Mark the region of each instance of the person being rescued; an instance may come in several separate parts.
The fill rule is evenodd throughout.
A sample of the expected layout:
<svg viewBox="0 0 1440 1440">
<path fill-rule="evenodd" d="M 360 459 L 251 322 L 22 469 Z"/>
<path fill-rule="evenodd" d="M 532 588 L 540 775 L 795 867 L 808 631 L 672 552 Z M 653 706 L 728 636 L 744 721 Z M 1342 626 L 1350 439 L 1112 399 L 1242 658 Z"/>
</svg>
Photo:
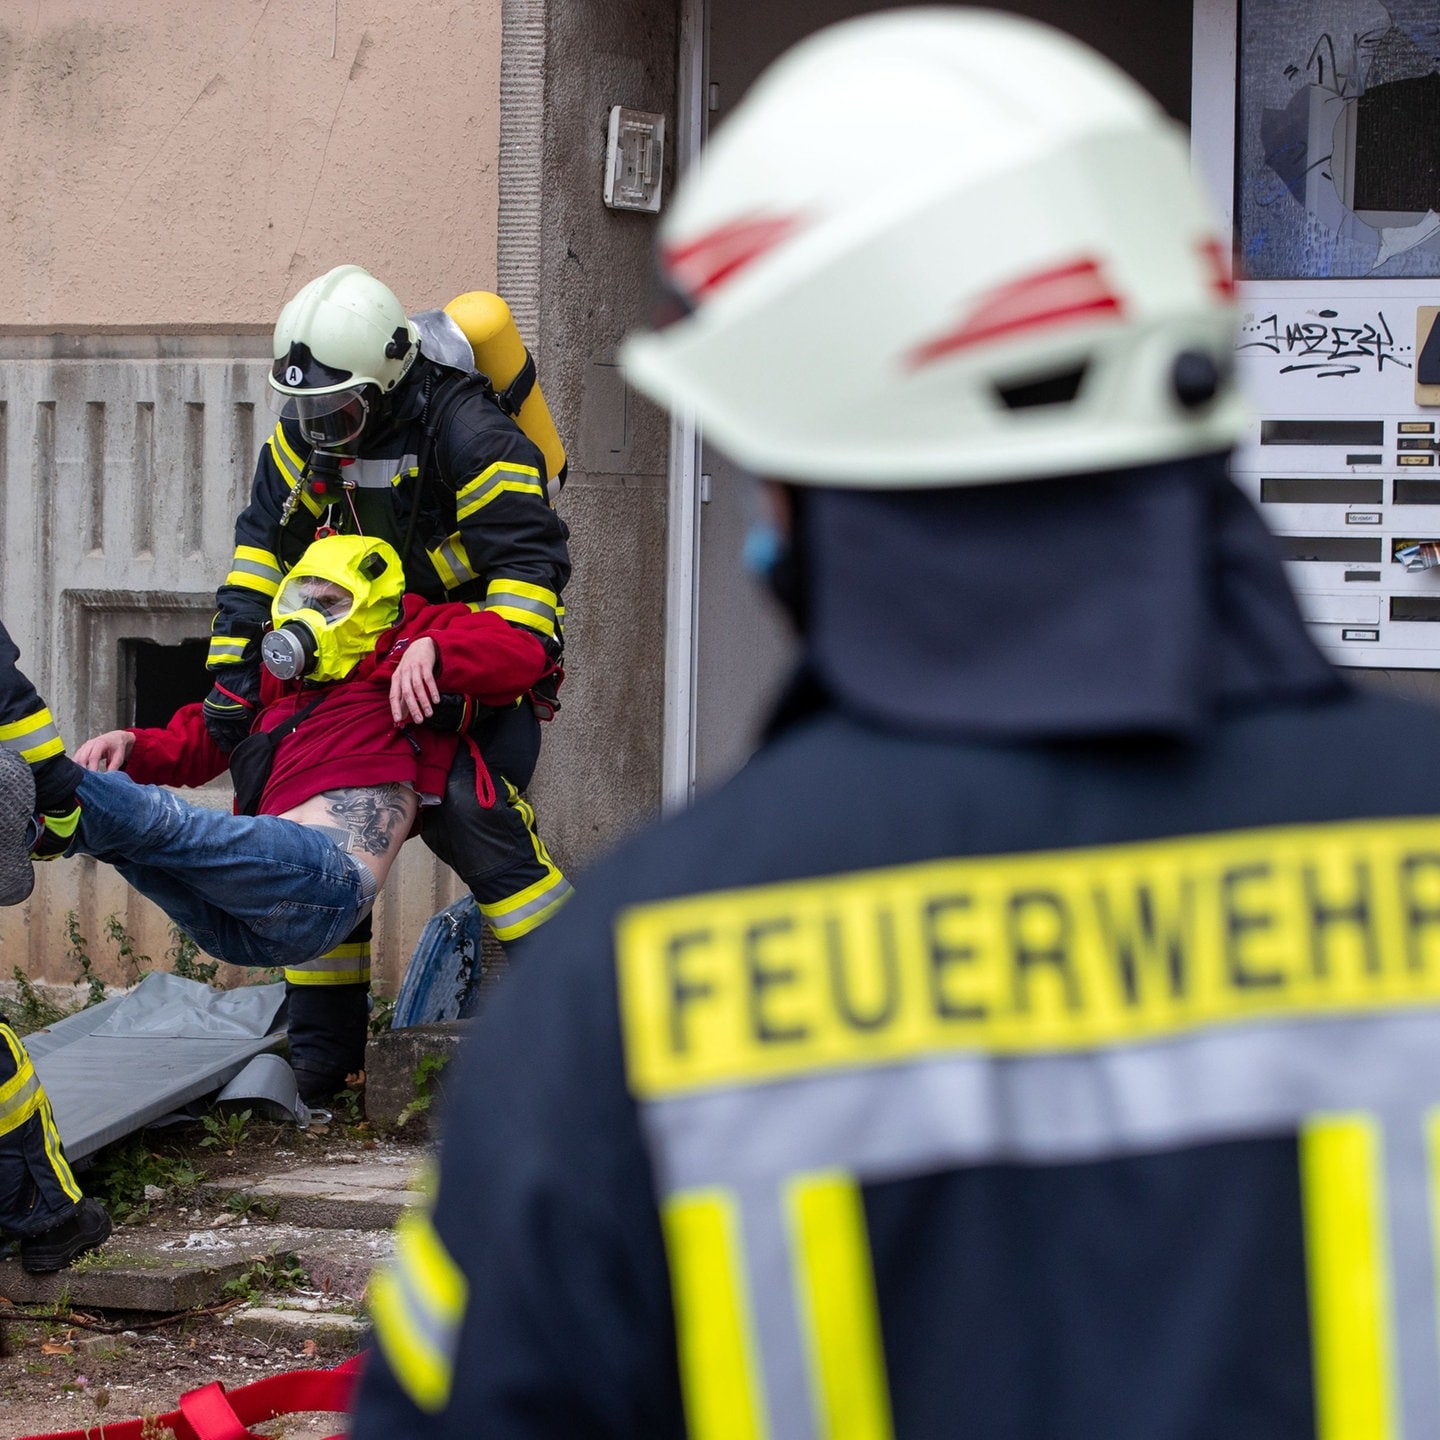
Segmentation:
<svg viewBox="0 0 1440 1440">
<path fill-rule="evenodd" d="M 332 950 L 368 912 L 425 806 L 439 802 L 451 764 L 478 706 L 509 707 L 554 668 L 540 640 L 489 612 L 403 593 L 403 571 L 395 549 L 376 537 L 333 535 L 310 545 L 276 594 L 262 648 L 266 666 L 259 714 L 250 737 L 228 755 L 209 737 L 199 702 L 180 709 L 166 727 L 113 730 L 81 744 L 58 786 L 51 761 L 46 810 L 35 814 L 23 805 L 0 806 L 0 875 L 29 860 L 86 854 L 110 864 L 208 953 L 234 964 L 267 967 L 299 964 Z M 202 786 L 229 767 L 236 786 L 236 814 L 190 805 L 162 786 Z M 0 677 L 0 692 L 30 684 L 12 663 Z M 494 802 L 493 786 L 476 755 L 481 804 Z M 23 883 L 0 895 L 0 903 L 18 903 L 30 889 Z"/>
</svg>

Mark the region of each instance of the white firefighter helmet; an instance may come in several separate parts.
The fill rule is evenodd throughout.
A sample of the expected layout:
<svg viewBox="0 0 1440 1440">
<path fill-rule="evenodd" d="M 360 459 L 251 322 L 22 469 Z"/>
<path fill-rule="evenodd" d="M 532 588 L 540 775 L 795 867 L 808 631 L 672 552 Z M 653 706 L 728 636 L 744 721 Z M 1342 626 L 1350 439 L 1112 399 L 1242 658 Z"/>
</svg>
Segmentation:
<svg viewBox="0 0 1440 1440">
<path fill-rule="evenodd" d="M 357 437 L 371 408 L 397 386 L 419 354 L 419 334 L 391 289 L 357 265 L 341 265 L 305 285 L 282 309 L 274 331 L 272 369 L 269 377 L 272 405 L 282 413 L 294 413 L 307 440 L 322 447 L 341 446 Z"/>
<path fill-rule="evenodd" d="M 835 25 L 799 44 L 765 74 L 697 160 L 661 229 L 660 264 L 676 317 L 628 340 L 621 354 L 630 381 L 669 408 L 692 408 L 710 439 L 755 473 L 803 482 L 871 488 L 945 486 L 1122 468 L 1230 448 L 1246 423 L 1231 377 L 1235 318 L 1229 247 L 1191 174 L 1184 134 L 1131 79 L 1076 41 L 1038 23 L 990 12 L 935 7 L 878 14 Z"/>
</svg>

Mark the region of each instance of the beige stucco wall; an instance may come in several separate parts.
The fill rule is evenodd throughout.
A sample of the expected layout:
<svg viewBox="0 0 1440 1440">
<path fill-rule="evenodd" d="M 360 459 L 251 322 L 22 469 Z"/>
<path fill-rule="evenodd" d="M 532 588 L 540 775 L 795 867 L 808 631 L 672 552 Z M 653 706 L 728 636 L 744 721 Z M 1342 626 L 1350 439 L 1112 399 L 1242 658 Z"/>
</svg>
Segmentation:
<svg viewBox="0 0 1440 1440">
<path fill-rule="evenodd" d="M 283 301 L 313 275 L 346 260 L 382 275 L 411 309 L 436 304 L 463 290 L 495 284 L 501 0 L 128 0 L 10 0 L 0 13 L 0 327 L 81 331 L 269 327 Z"/>
</svg>

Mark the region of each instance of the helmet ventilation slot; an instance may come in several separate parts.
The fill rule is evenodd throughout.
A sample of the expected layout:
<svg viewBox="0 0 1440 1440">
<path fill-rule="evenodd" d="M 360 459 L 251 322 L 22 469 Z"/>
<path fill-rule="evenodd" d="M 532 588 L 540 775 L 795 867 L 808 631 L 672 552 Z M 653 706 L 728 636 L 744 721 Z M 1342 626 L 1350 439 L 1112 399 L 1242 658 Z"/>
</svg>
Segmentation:
<svg viewBox="0 0 1440 1440">
<path fill-rule="evenodd" d="M 1075 401 L 1089 366 L 1082 364 L 1054 374 L 1016 384 L 995 386 L 996 394 L 1009 411 L 1065 404 Z"/>
</svg>

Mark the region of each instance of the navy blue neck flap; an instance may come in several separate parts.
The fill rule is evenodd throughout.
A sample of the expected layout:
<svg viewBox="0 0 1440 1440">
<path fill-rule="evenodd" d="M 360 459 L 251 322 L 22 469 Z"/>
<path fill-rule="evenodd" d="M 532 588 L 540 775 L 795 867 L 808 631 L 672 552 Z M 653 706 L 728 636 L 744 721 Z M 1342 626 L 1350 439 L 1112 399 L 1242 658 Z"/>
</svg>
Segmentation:
<svg viewBox="0 0 1440 1440">
<path fill-rule="evenodd" d="M 1250 503 L 1228 479 L 1224 455 L 1128 471 L 990 486 L 921 491 L 810 490 L 801 511 L 808 663 L 832 701 L 861 716 L 941 733 L 1020 738 L 1195 734 L 1226 707 L 1335 694 L 1343 684 L 1308 636 L 1281 567 L 1277 545 Z"/>
</svg>

